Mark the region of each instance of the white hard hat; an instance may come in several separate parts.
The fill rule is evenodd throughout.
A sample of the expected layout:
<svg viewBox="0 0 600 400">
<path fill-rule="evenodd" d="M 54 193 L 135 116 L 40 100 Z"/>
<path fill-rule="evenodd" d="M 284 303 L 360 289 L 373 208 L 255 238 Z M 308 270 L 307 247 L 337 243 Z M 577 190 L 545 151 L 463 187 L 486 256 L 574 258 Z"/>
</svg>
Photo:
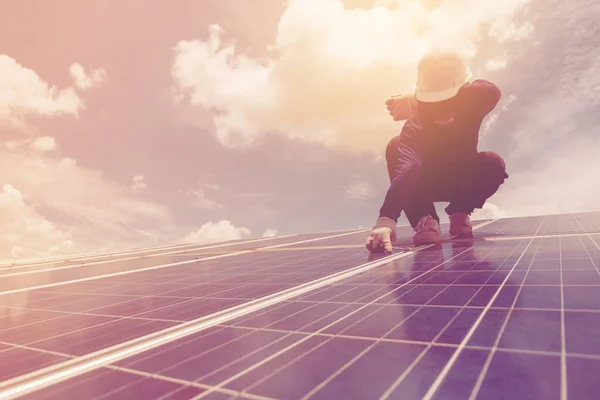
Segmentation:
<svg viewBox="0 0 600 400">
<path fill-rule="evenodd" d="M 424 102 L 440 102 L 451 98 L 455 96 L 463 85 L 470 81 L 472 73 L 465 60 L 459 53 L 453 51 L 438 48 L 427 52 L 420 59 L 417 70 L 417 80 L 415 86 L 415 93 L 418 100 Z"/>
</svg>

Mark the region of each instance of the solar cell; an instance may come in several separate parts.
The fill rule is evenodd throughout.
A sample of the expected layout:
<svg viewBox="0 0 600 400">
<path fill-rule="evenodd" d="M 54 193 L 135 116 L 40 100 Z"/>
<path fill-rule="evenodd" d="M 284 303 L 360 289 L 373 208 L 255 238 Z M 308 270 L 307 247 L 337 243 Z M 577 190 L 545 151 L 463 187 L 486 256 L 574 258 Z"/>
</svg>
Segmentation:
<svg viewBox="0 0 600 400">
<path fill-rule="evenodd" d="M 600 212 L 481 221 L 473 239 L 447 240 L 442 245 L 426 247 L 385 257 L 368 255 L 363 246 L 365 232 L 295 237 L 269 242 L 270 247 L 243 244 L 218 250 L 226 257 L 197 259 L 203 247 L 172 255 L 155 255 L 104 263 L 92 258 L 84 267 L 53 270 L 54 264 L 20 275 L 0 275 L 0 362 L 1 368 L 0 399 L 23 393 L 25 398 L 208 398 L 351 398 L 453 399 L 596 398 L 600 385 L 593 372 L 600 366 L 600 241 Z M 402 228 L 401 248 L 409 244 L 410 227 Z M 24 360 L 7 369 L 3 361 L 19 356 Z M 159 267 L 176 259 L 184 263 Z"/>
</svg>

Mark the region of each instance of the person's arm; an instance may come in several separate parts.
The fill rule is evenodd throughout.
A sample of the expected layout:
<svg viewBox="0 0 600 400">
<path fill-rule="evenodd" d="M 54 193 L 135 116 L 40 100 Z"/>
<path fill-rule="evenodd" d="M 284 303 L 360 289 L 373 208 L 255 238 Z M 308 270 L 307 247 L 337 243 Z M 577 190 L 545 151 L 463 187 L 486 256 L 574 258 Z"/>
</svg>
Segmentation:
<svg viewBox="0 0 600 400">
<path fill-rule="evenodd" d="M 394 121 L 403 121 L 411 119 L 415 115 L 416 111 L 416 105 L 417 101 L 413 92 L 408 94 L 402 94 L 393 96 L 385 102 L 389 114 L 393 117 Z"/>
<path fill-rule="evenodd" d="M 465 109 L 471 112 L 475 111 L 480 117 L 484 117 L 493 110 L 501 99 L 501 90 L 493 83 L 489 81 L 481 79 L 479 79 L 465 85 L 460 92 L 460 99 Z"/>
</svg>

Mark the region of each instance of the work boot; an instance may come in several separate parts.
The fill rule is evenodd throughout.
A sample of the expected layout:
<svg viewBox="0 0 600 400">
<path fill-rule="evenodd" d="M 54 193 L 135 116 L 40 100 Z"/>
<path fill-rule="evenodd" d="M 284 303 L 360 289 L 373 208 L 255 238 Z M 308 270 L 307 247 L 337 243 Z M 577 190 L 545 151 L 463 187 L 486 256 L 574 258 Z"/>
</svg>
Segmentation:
<svg viewBox="0 0 600 400">
<path fill-rule="evenodd" d="M 472 237 L 472 226 L 470 222 L 470 218 L 469 214 L 462 212 L 457 212 L 450 215 L 450 227 L 449 232 L 451 236 L 468 237 Z"/>
<path fill-rule="evenodd" d="M 415 232 L 413 238 L 415 246 L 418 246 L 426 244 L 436 244 L 441 242 L 441 232 L 439 224 L 437 220 L 431 216 L 426 216 L 421 218 L 415 228 Z"/>
</svg>

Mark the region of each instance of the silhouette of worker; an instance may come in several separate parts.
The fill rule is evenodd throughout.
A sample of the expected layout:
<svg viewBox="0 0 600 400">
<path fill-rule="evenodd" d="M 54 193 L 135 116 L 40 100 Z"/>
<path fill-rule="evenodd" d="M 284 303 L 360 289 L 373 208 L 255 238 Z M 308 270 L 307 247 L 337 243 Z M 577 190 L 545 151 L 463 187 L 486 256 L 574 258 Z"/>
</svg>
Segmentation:
<svg viewBox="0 0 600 400">
<path fill-rule="evenodd" d="M 450 217 L 450 235 L 471 237 L 470 214 L 477 208 L 482 208 L 487 199 L 495 193 L 508 176 L 503 159 L 498 154 L 491 152 L 478 152 L 478 140 L 480 127 L 485 117 L 494 109 L 502 95 L 497 86 L 485 80 L 470 81 L 472 74 L 464 59 L 456 52 L 435 48 L 427 53 L 419 60 L 415 93 L 391 97 L 386 103 L 389 112 L 396 121 L 405 120 L 401 133 L 389 141 L 386 152 L 387 167 L 391 183 L 380 211 L 379 216 L 365 244 L 370 252 L 392 252 L 392 244 L 396 239 L 396 223 L 403 210 L 414 230 L 413 241 L 416 246 L 441 242 L 439 219 L 433 202 L 449 202 L 446 212 Z"/>
</svg>

